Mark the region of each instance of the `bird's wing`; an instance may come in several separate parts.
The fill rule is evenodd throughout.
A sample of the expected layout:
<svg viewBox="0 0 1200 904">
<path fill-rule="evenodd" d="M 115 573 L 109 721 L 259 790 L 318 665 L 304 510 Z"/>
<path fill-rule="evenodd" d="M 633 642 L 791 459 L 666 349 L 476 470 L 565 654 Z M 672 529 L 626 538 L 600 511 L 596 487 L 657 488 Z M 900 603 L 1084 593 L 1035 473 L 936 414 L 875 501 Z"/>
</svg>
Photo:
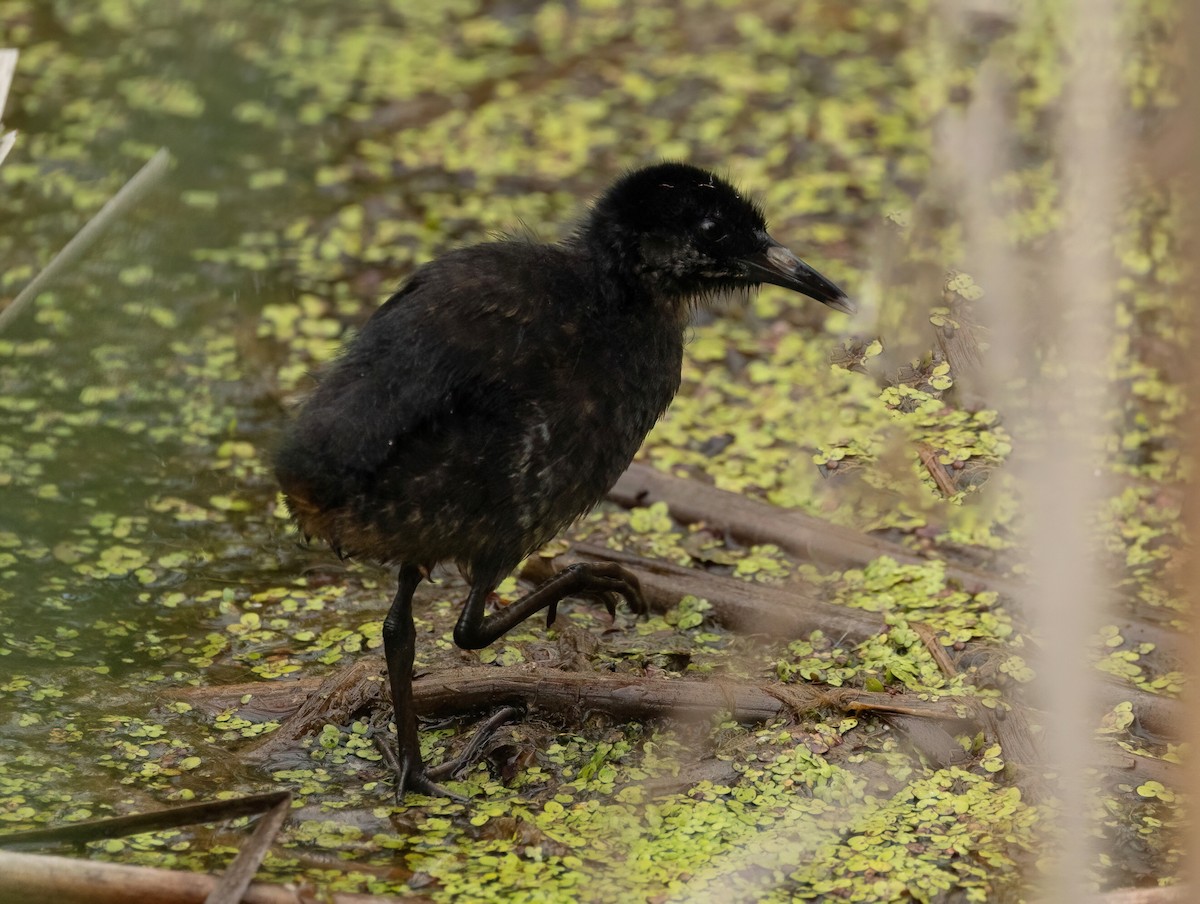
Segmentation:
<svg viewBox="0 0 1200 904">
<path fill-rule="evenodd" d="M 503 282 L 479 267 L 459 271 L 436 265 L 425 268 L 377 311 L 351 346 L 321 382 L 290 431 L 279 456 L 280 471 L 318 468 L 372 474 L 390 458 L 396 445 L 415 432 L 435 429 L 437 420 L 453 418 L 466 407 L 480 408 L 523 393 L 522 383 L 535 382 L 553 357 L 556 336 L 544 335 L 558 320 L 540 315 L 530 298 L 548 297 L 541 286 L 521 284 L 537 280 L 536 275 L 511 276 Z"/>
</svg>

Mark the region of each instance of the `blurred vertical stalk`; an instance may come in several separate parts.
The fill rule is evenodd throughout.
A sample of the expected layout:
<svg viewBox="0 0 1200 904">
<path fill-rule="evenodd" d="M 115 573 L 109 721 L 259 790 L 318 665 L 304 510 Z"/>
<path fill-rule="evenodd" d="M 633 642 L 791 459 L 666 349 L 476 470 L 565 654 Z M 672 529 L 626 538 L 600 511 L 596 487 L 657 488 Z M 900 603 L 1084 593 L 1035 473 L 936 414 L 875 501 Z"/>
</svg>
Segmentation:
<svg viewBox="0 0 1200 904">
<path fill-rule="evenodd" d="M 1045 653 L 1035 665 L 1045 712 L 1041 767 L 1055 778 L 1047 786 L 1057 799 L 1059 849 L 1039 889 L 1040 900 L 1059 903 L 1090 899 L 1089 877 L 1100 863 L 1093 804 L 1097 794 L 1085 765 L 1098 761 L 1094 731 L 1099 675 L 1091 665 L 1090 644 L 1108 618 L 1111 584 L 1093 528 L 1107 494 L 1101 457 L 1111 390 L 1107 368 L 1116 298 L 1113 242 L 1119 213 L 1117 201 L 1126 179 L 1124 93 L 1118 79 L 1121 27 L 1116 0 L 1063 0 L 1063 38 L 1069 60 L 1057 134 L 1048 135 L 1061 187 L 1062 224 L 1056 248 L 1041 264 L 1016 252 L 1006 234 L 992 188 L 1013 166 L 1012 86 L 1001 65 L 985 57 L 973 82 L 972 100 L 963 113 L 942 117 L 938 151 L 965 225 L 968 259 L 987 297 L 980 308 L 991 334 L 980 395 L 1002 411 L 1024 413 L 1013 461 L 1027 518 L 1027 561 L 1033 577 L 1023 607 Z M 951 40 L 970 41 L 973 19 L 997 15 L 996 5 L 978 0 L 968 4 L 946 3 L 944 18 Z M 1030 7 L 1006 5 L 1008 15 L 1031 15 Z M 1031 29 L 1033 22 L 1011 24 Z"/>
<path fill-rule="evenodd" d="M 1195 463 L 1200 445 L 1200 354 L 1192 353 L 1187 375 L 1187 397 L 1189 404 L 1186 451 L 1193 459 L 1192 473 L 1185 486 L 1184 515 L 1190 544 L 1187 567 L 1191 629 L 1190 636 L 1193 650 L 1188 663 L 1188 681 L 1185 691 L 1190 717 L 1184 733 L 1190 748 L 1186 762 L 1187 791 L 1191 794 L 1188 834 L 1184 860 L 1184 878 L 1193 891 L 1200 886 L 1200 822 L 1195 815 L 1196 801 L 1200 799 L 1200 719 L 1196 702 L 1200 679 L 1200 557 L 1195 550 L 1196 537 L 1200 537 L 1200 481 L 1197 477 Z M 1177 131 L 1184 137 L 1182 151 L 1173 162 L 1180 170 L 1185 193 L 1185 208 L 1190 212 L 1184 224 L 1186 230 L 1185 247 L 1191 264 L 1187 280 L 1181 289 L 1190 293 L 1192 301 L 1188 326 L 1194 337 L 1200 322 L 1196 299 L 1200 296 L 1200 271 L 1196 264 L 1200 245 L 1200 174 L 1196 171 L 1195 156 L 1200 146 L 1200 86 L 1197 69 L 1200 58 L 1200 5 L 1194 3 L 1186 5 L 1184 19 L 1189 60 L 1184 83 L 1184 101 L 1178 114 Z"/>
<path fill-rule="evenodd" d="M 1093 527 L 1107 495 L 1100 457 L 1105 432 L 1104 414 L 1111 406 L 1107 363 L 1115 306 L 1114 240 L 1118 193 L 1126 183 L 1124 96 L 1119 79 L 1121 22 L 1116 0 L 1068 0 L 1065 6 L 1064 35 L 1069 61 L 1056 140 L 1057 169 L 1062 193 L 1062 227 L 1044 291 L 1026 301 L 1025 313 L 1049 352 L 1031 388 L 1035 399 L 1032 423 L 1039 442 L 1022 469 L 1023 495 L 1030 513 L 1029 560 L 1033 578 L 1027 609 L 1043 644 L 1038 664 L 1039 698 L 1045 702 L 1044 751 L 1046 769 L 1057 776 L 1052 787 L 1060 802 L 1060 851 L 1040 890 L 1043 901 L 1068 902 L 1090 899 L 1088 878 L 1098 864 L 1093 804 L 1097 793 L 1085 764 L 1098 761 L 1094 731 L 1098 674 L 1090 664 L 1089 643 L 1107 619 L 1111 586 Z"/>
</svg>

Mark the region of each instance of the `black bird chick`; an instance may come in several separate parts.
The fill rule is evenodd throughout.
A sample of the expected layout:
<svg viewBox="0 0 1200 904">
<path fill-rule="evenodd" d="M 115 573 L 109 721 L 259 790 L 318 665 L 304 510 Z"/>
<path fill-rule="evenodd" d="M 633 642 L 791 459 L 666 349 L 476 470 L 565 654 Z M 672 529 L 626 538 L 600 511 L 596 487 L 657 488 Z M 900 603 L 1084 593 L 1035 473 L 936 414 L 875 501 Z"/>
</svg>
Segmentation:
<svg viewBox="0 0 1200 904">
<path fill-rule="evenodd" d="M 322 538 L 338 553 L 398 565 L 399 587 L 384 624 L 383 637 L 398 737 L 398 793 L 447 794 L 428 777 L 421 759 L 411 689 L 415 636 L 411 607 L 414 590 L 437 562 L 455 562 L 472 585 L 453 634 L 457 646 L 483 648 L 534 613 L 547 608 L 550 622 L 561 599 L 574 595 L 599 597 L 613 613 L 618 594 L 638 613 L 646 611 L 634 576 L 615 564 L 573 565 L 498 613 L 485 616 L 485 603 L 497 585 L 530 553 L 596 504 L 620 476 L 680 386 L 685 327 L 694 302 L 737 289 L 773 283 L 807 295 L 840 311 L 853 311 L 843 292 L 769 236 L 761 210 L 716 175 L 686 164 L 664 163 L 627 173 L 601 196 L 573 235 L 556 245 L 513 239 L 459 249 L 423 266 L 380 308 L 330 369 L 288 429 L 275 462 L 278 479 L 302 534 Z"/>
</svg>

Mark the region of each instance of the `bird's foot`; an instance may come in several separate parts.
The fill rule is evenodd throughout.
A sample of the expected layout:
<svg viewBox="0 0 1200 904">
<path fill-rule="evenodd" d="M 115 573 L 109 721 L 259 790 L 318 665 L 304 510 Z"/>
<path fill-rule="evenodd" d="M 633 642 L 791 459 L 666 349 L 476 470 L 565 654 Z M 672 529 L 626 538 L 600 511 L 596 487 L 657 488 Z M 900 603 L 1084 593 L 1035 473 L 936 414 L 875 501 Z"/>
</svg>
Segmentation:
<svg viewBox="0 0 1200 904">
<path fill-rule="evenodd" d="M 649 607 L 642 593 L 640 583 L 635 574 L 616 563 L 608 562 L 588 564 L 584 590 L 576 595 L 599 602 L 604 605 L 611 616 L 615 617 L 617 598 L 623 598 L 633 613 L 638 616 L 646 616 L 649 612 Z"/>
<path fill-rule="evenodd" d="M 468 798 L 453 792 L 432 780 L 423 769 L 418 772 L 411 772 L 406 775 L 397 774 L 397 780 L 395 790 L 395 803 L 400 806 L 403 802 L 406 794 L 412 793 L 420 794 L 431 797 L 448 799 L 457 803 L 466 804 L 470 802 Z"/>
<path fill-rule="evenodd" d="M 621 596 L 617 593 L 613 591 L 586 591 L 575 595 L 580 599 L 584 600 L 595 605 L 603 606 L 606 610 L 611 618 L 615 619 L 617 611 L 617 603 Z"/>
<path fill-rule="evenodd" d="M 398 754 L 386 736 L 382 734 L 375 734 L 373 739 L 385 762 L 396 778 L 395 789 L 395 803 L 401 805 L 407 793 L 415 793 L 433 797 L 445 798 L 463 804 L 469 803 L 469 799 L 447 789 L 432 780 L 420 759 L 405 755 L 403 750 Z"/>
<path fill-rule="evenodd" d="M 577 580 L 583 586 L 567 595 L 604 606 L 611 617 L 615 619 L 618 599 L 623 599 L 636 616 L 643 617 L 648 615 L 649 608 L 641 591 L 640 583 L 636 575 L 616 563 L 603 562 L 599 563 L 582 563 L 568 567 L 578 569 Z M 547 606 L 547 628 L 552 626 L 556 618 L 559 599 Z"/>
<path fill-rule="evenodd" d="M 604 608 L 612 619 L 616 618 L 618 601 L 624 597 L 636 616 L 643 617 L 648 614 L 648 608 L 640 594 L 640 588 L 634 588 L 636 592 L 632 597 L 623 590 L 595 590 L 581 591 L 571 596 Z M 556 621 L 558 604 L 557 600 L 548 606 L 546 613 L 546 629 L 551 628 Z"/>
</svg>

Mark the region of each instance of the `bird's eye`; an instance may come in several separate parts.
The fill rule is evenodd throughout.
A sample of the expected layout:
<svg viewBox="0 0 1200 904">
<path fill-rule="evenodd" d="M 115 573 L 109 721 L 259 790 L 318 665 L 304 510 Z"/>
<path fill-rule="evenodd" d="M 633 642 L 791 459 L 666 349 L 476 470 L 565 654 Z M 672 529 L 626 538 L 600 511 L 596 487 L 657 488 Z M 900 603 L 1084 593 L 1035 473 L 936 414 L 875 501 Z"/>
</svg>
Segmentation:
<svg viewBox="0 0 1200 904">
<path fill-rule="evenodd" d="M 718 244 L 725 241 L 729 236 L 718 219 L 713 217 L 705 217 L 698 225 L 699 232 L 703 239 L 707 243 Z"/>
</svg>

